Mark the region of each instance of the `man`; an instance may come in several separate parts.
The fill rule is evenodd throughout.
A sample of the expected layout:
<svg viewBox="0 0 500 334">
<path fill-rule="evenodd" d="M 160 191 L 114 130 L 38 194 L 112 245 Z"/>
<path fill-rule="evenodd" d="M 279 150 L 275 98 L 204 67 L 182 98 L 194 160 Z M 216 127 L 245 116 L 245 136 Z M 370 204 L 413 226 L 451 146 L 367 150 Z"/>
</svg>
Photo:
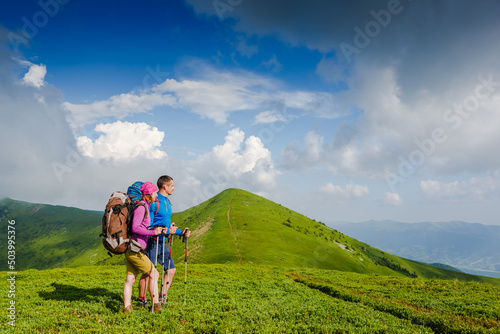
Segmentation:
<svg viewBox="0 0 500 334">
<path fill-rule="evenodd" d="M 172 206 L 167 196 L 173 195 L 174 187 L 173 177 L 165 175 L 158 177 L 157 184 L 159 190 L 157 198 L 159 203 L 158 211 L 154 215 L 154 219 L 151 225 L 152 228 L 159 227 L 166 227 L 171 231 L 176 230 L 175 234 L 190 237 L 190 232 L 186 227 L 183 231 L 175 228 L 175 223 L 171 223 Z M 146 250 L 147 255 L 154 265 L 155 259 L 157 253 L 157 262 L 164 267 L 165 270 L 161 292 L 161 301 L 166 302 L 166 296 L 176 272 L 176 268 L 172 258 L 170 258 L 170 251 L 165 243 L 165 248 L 163 244 L 167 238 L 159 235 L 158 246 L 157 250 L 157 241 L 153 238 L 149 238 L 148 244 Z M 139 284 L 139 305 L 147 307 L 146 293 L 147 289 L 147 275 L 142 275 Z M 165 254 L 163 254 L 163 249 L 165 249 Z M 163 258 L 166 262 L 164 265 Z"/>
</svg>

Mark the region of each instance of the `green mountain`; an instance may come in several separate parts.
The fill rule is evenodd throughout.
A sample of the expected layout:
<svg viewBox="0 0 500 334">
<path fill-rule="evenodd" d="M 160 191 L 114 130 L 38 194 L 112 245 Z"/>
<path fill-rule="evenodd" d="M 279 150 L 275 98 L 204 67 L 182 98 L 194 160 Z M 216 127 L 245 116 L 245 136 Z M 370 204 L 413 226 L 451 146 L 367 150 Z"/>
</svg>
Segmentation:
<svg viewBox="0 0 500 334">
<path fill-rule="evenodd" d="M 270 265 L 284 267 L 304 267 L 386 275 L 488 281 L 496 280 L 448 270 L 391 255 L 349 237 L 323 224 L 261 197 L 240 189 L 227 189 L 216 196 L 190 209 L 173 215 L 173 219 L 179 228 L 190 227 L 192 234 L 188 246 L 189 262 L 203 264 L 224 263 Z M 16 270 L 31 268 L 42 269 L 61 266 L 72 267 L 86 264 L 123 263 L 124 256 L 108 257 L 99 237 L 102 214 L 73 208 L 27 203 L 6 199 L 0 202 L 0 214 L 3 234 L 0 238 L 6 238 L 7 220 L 16 220 Z M 184 256 L 184 244 L 174 238 L 174 259 L 180 264 Z M 1 252 L 6 252 L 6 246 L 2 246 Z"/>
<path fill-rule="evenodd" d="M 93 264 L 106 256 L 106 252 L 98 236 L 101 232 L 101 223 L 102 213 L 67 207 L 41 204 L 36 204 L 7 199 L 0 200 L 0 240 L 7 240 L 7 225 L 11 222 L 10 226 L 14 226 L 15 238 L 15 270 L 34 269 L 45 269 L 59 267 L 72 267 Z M 0 242 L 0 254 L 7 254 L 7 242 Z M 0 270 L 7 270 L 7 261 L 1 261 Z"/>
</svg>

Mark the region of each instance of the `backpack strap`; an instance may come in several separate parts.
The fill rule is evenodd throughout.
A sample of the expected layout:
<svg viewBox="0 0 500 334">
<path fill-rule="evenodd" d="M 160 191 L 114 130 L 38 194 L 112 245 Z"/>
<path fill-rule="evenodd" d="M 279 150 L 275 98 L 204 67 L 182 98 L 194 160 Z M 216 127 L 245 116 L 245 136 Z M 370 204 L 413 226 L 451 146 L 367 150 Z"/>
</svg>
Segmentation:
<svg viewBox="0 0 500 334">
<path fill-rule="evenodd" d="M 155 216 L 158 212 L 160 207 L 160 203 L 158 199 L 156 199 L 155 202 L 150 204 L 150 205 L 152 209 L 152 211 L 154 214 Z"/>
<path fill-rule="evenodd" d="M 132 232 L 132 226 L 133 214 L 136 208 L 140 205 L 144 207 L 145 209 L 143 220 L 147 217 L 148 213 L 148 209 L 146 205 L 142 202 L 133 202 L 135 203 L 129 202 L 131 203 L 128 203 L 130 209 L 129 210 L 128 224 L 127 229 L 127 234 L 131 237 L 136 234 Z"/>
<path fill-rule="evenodd" d="M 144 207 L 145 209 L 145 213 L 143 219 L 144 220 L 147 216 L 149 214 L 148 210 L 149 211 L 148 207 L 142 202 L 136 202 L 135 204 L 134 202 L 134 206 L 133 210 L 134 208 L 134 212 L 136 208 L 140 205 Z"/>
</svg>

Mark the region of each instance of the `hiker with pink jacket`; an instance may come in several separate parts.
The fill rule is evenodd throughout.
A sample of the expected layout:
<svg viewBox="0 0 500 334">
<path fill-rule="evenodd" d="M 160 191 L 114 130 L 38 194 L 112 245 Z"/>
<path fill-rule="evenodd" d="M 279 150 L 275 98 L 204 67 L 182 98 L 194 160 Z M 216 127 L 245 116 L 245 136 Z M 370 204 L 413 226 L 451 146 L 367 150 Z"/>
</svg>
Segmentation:
<svg viewBox="0 0 500 334">
<path fill-rule="evenodd" d="M 146 182 L 140 187 L 141 195 L 141 200 L 133 213 L 131 242 L 129 247 L 125 253 L 126 260 L 127 274 L 123 290 L 124 306 L 124 312 L 127 313 L 134 310 L 131 305 L 132 288 L 138 274 L 140 273 L 148 275 L 149 283 L 149 292 L 153 301 L 153 312 L 161 311 L 162 307 L 158 299 L 158 290 L 157 292 L 159 274 L 151 261 L 146 254 L 145 249 L 147 245 L 148 237 L 167 233 L 174 234 L 176 231 L 176 226 L 172 227 L 169 233 L 167 228 L 157 227 L 153 229 L 149 229 L 151 221 L 150 214 L 148 208 L 149 204 L 155 202 L 157 195 L 157 188 L 152 182 Z"/>
</svg>

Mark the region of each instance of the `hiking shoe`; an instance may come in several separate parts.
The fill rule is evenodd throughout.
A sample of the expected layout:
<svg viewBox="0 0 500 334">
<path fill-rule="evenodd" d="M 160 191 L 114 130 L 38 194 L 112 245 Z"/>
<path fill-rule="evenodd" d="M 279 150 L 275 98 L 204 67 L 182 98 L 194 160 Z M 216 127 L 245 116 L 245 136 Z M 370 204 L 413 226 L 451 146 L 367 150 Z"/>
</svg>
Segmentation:
<svg viewBox="0 0 500 334">
<path fill-rule="evenodd" d="M 148 308 L 146 307 L 148 307 L 148 303 L 147 299 L 139 299 L 138 303 L 138 307 Z"/>
<path fill-rule="evenodd" d="M 153 307 L 153 313 L 156 312 L 163 310 L 162 305 L 161 303 L 155 303 Z"/>
<path fill-rule="evenodd" d="M 133 309 L 132 305 L 129 305 L 123 309 L 124 314 L 125 313 L 129 313 L 135 310 Z"/>
<path fill-rule="evenodd" d="M 164 305 L 168 303 L 168 297 L 165 295 L 160 296 L 162 297 L 161 300 L 161 304 Z"/>
</svg>

